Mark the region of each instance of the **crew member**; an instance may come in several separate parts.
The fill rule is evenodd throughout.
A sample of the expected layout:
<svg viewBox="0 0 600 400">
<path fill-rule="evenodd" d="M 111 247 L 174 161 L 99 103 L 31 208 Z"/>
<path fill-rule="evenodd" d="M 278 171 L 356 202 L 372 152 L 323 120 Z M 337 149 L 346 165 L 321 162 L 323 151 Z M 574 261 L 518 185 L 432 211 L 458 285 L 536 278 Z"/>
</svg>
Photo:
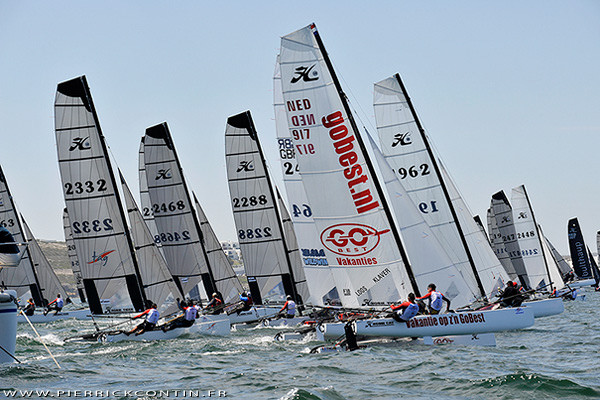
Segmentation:
<svg viewBox="0 0 600 400">
<path fill-rule="evenodd" d="M 245 303 L 244 304 L 243 308 L 239 311 L 248 311 L 252 308 L 253 302 L 252 298 L 250 294 L 246 292 L 242 292 L 239 297 L 241 302 Z"/>
<path fill-rule="evenodd" d="M 22 312 L 27 316 L 33 316 L 36 307 L 34 302 L 32 298 L 30 298 L 27 302 L 26 306 L 23 308 Z"/>
<path fill-rule="evenodd" d="M 133 333 L 136 333 L 136 337 L 137 336 L 147 331 L 150 331 L 154 329 L 159 319 L 159 313 L 157 309 L 157 304 L 153 303 L 150 308 L 149 308 L 132 319 L 136 319 L 146 315 L 146 320 L 134 328 L 130 331 L 124 333 L 128 336 Z"/>
<path fill-rule="evenodd" d="M 195 306 L 191 300 L 187 304 L 183 301 L 183 308 L 184 314 L 178 317 L 166 324 L 161 327 L 164 332 L 180 327 L 189 327 L 193 325 L 196 319 L 198 314 L 198 310 Z"/>
<path fill-rule="evenodd" d="M 419 305 L 415 301 L 415 297 L 414 293 L 408 293 L 408 300 L 398 305 L 392 305 L 390 306 L 393 311 L 392 317 L 395 321 L 400 322 L 406 322 L 418 314 L 419 310 Z"/>
<path fill-rule="evenodd" d="M 439 314 L 443 306 L 443 301 L 447 302 L 447 311 L 452 312 L 450 308 L 450 300 L 444 296 L 440 291 L 436 291 L 436 285 L 432 283 L 428 285 L 428 293 L 425 295 L 415 299 L 418 300 L 429 299 L 428 310 L 431 315 Z"/>
<path fill-rule="evenodd" d="M 56 299 L 49 303 L 44 312 L 44 316 L 45 315 L 49 314 L 47 313 L 54 310 L 55 311 L 54 315 L 61 311 L 64 305 L 64 302 L 59 292 L 57 295 Z"/>
<path fill-rule="evenodd" d="M 223 312 L 223 307 L 222 309 L 223 302 L 219 297 L 217 293 L 213 293 L 211 301 L 208 303 L 204 309 L 215 315 Z"/>
<path fill-rule="evenodd" d="M 512 281 L 508 281 L 506 287 L 502 293 L 501 298 L 501 302 L 500 304 L 504 307 L 519 307 L 524 299 L 520 293 L 516 283 Z"/>
<path fill-rule="evenodd" d="M 286 299 L 286 301 L 282 308 L 279 310 L 279 314 L 280 314 L 285 311 L 284 315 L 286 319 L 287 318 L 294 318 L 296 311 L 296 304 L 292 299 L 292 298 L 289 294 Z"/>
</svg>

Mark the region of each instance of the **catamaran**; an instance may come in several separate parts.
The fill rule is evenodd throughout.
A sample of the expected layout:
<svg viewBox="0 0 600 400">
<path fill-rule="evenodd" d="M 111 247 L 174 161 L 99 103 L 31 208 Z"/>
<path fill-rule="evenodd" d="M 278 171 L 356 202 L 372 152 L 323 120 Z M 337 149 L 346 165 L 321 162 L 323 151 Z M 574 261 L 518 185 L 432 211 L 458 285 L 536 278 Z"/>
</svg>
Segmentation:
<svg viewBox="0 0 600 400">
<path fill-rule="evenodd" d="M 181 295 L 169 272 L 160 261 L 159 252 L 153 249 L 153 241 L 135 204 L 130 203 L 128 207 L 136 235 L 137 252 L 129 229 L 105 142 L 85 76 L 58 84 L 55 102 L 55 129 L 59 164 L 66 206 L 69 215 L 72 233 L 78 260 L 82 261 L 81 270 L 86 296 L 92 314 L 107 314 L 140 312 L 155 302 L 160 309 L 169 310 L 173 304 L 168 301 Z M 91 335 L 97 339 L 105 332 L 98 331 Z M 143 333 L 138 338 L 155 338 Z M 185 333 L 175 329 L 171 335 Z M 131 201 L 130 193 L 126 189 L 127 198 Z M 139 263 L 138 254 L 144 265 Z M 141 250 L 150 250 L 146 254 Z"/>
<path fill-rule="evenodd" d="M 313 209 L 313 218 L 331 263 L 330 267 L 344 307 L 378 307 L 380 310 L 413 292 L 419 296 L 419 285 L 416 277 L 421 266 L 409 263 L 408 258 L 389 206 L 342 91 L 314 24 L 283 37 L 280 55 L 281 78 L 289 128 L 299 130 L 293 138 L 299 170 L 308 198 Z M 526 320 L 515 315 L 531 315 L 531 310 L 511 311 L 496 315 L 502 322 L 497 324 L 487 323 L 494 318 L 483 318 L 482 324 L 492 331 L 523 328 L 533 323 L 532 316 Z M 421 211 L 434 212 L 436 205 L 429 202 L 421 206 Z M 337 329 L 344 324 L 322 324 L 323 329 Z M 500 266 L 497 277 L 489 284 L 491 288 L 496 287 L 502 271 Z M 443 327 L 434 331 L 437 336 L 447 334 Z M 427 332 L 417 331 L 413 336 L 428 336 Z M 379 323 L 380 319 L 367 319 L 365 323 Z M 474 232 L 481 232 L 474 222 Z M 392 326 L 398 323 L 390 319 Z"/>
<path fill-rule="evenodd" d="M 297 243 L 292 243 L 291 232 L 285 230 L 284 222 L 282 216 L 282 202 L 278 203 L 269 177 L 265 160 L 250 113 L 247 111 L 228 118 L 225 134 L 226 160 L 227 172 L 233 213 L 251 294 L 254 303 L 258 305 L 268 305 L 274 302 L 282 303 L 286 296 L 290 296 L 300 308 L 310 296 L 298 252 Z M 296 323 L 305 318 L 299 318 L 285 323 Z M 272 313 L 276 314 L 280 307 L 272 307 Z"/>
<path fill-rule="evenodd" d="M 596 282 L 594 278 L 589 258 L 581 229 L 577 218 L 573 218 L 568 221 L 568 237 L 570 253 L 574 272 L 576 278 L 568 283 L 570 287 L 581 287 L 594 285 Z"/>
</svg>

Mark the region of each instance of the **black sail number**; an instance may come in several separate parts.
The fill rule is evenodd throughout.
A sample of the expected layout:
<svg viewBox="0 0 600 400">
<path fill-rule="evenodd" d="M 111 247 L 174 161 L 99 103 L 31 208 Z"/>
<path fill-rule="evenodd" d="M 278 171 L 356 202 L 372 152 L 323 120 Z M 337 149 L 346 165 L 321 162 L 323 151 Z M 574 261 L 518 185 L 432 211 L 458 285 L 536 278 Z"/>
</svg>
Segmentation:
<svg viewBox="0 0 600 400">
<path fill-rule="evenodd" d="M 64 185 L 66 195 L 81 194 L 85 192 L 89 194 L 96 192 L 102 192 L 107 190 L 106 180 L 102 179 L 98 179 L 95 183 L 93 181 L 77 182 L 66 182 Z"/>
<path fill-rule="evenodd" d="M 425 176 L 430 174 L 430 168 L 428 164 L 424 163 L 417 166 L 413 165 L 408 168 L 402 167 L 398 169 L 398 174 L 400 175 L 400 179 L 405 179 L 409 177 L 412 178 L 416 178 L 419 176 Z"/>
<path fill-rule="evenodd" d="M 89 233 L 94 232 L 113 231 L 112 220 L 113 219 L 107 218 L 102 220 L 82 221 L 74 221 L 72 224 L 72 229 L 74 234 Z"/>
<path fill-rule="evenodd" d="M 244 240 L 251 240 L 264 238 L 272 236 L 271 229 L 270 227 L 266 227 L 262 228 L 258 228 L 244 229 L 238 231 L 238 235 L 239 239 Z"/>
</svg>

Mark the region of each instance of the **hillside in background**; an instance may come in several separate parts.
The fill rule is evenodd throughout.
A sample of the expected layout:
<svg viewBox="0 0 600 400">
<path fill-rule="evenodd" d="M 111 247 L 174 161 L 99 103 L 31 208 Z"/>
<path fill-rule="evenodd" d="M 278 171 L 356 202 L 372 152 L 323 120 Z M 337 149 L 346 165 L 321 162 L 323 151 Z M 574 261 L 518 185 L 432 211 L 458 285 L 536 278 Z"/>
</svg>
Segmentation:
<svg viewBox="0 0 600 400">
<path fill-rule="evenodd" d="M 67 252 L 66 242 L 38 240 L 41 248 L 46 257 L 52 266 L 59 279 L 63 284 L 72 297 L 76 292 L 75 279 L 71 269 L 70 263 Z"/>
</svg>

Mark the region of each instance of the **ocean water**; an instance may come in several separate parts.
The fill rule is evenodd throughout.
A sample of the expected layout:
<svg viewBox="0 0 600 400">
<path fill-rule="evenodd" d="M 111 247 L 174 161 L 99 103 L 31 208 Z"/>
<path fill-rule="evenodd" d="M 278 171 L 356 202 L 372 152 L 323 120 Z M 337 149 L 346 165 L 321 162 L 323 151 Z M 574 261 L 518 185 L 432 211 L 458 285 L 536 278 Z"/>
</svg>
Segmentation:
<svg viewBox="0 0 600 400">
<path fill-rule="evenodd" d="M 87 321 L 68 320 L 37 326 L 41 341 L 27 325 L 19 325 L 16 355 L 23 363 L 0 366 L 0 398 L 46 398 L 44 391 L 55 398 L 74 399 L 186 399 L 204 398 L 308 400 L 381 399 L 600 399 L 600 293 L 586 289 L 586 300 L 566 302 L 564 314 L 538 319 L 533 327 L 519 331 L 496 334 L 497 347 L 443 345 L 433 346 L 404 342 L 392 347 L 372 347 L 353 352 L 310 354 L 309 349 L 319 344 L 313 337 L 301 341 L 277 342 L 273 338 L 279 329 L 259 328 L 234 332 L 228 337 L 183 337 L 167 341 L 104 343 L 64 343 L 62 339 L 93 328 Z M 42 342 L 47 345 L 63 368 L 58 369 L 44 348 Z"/>
</svg>

